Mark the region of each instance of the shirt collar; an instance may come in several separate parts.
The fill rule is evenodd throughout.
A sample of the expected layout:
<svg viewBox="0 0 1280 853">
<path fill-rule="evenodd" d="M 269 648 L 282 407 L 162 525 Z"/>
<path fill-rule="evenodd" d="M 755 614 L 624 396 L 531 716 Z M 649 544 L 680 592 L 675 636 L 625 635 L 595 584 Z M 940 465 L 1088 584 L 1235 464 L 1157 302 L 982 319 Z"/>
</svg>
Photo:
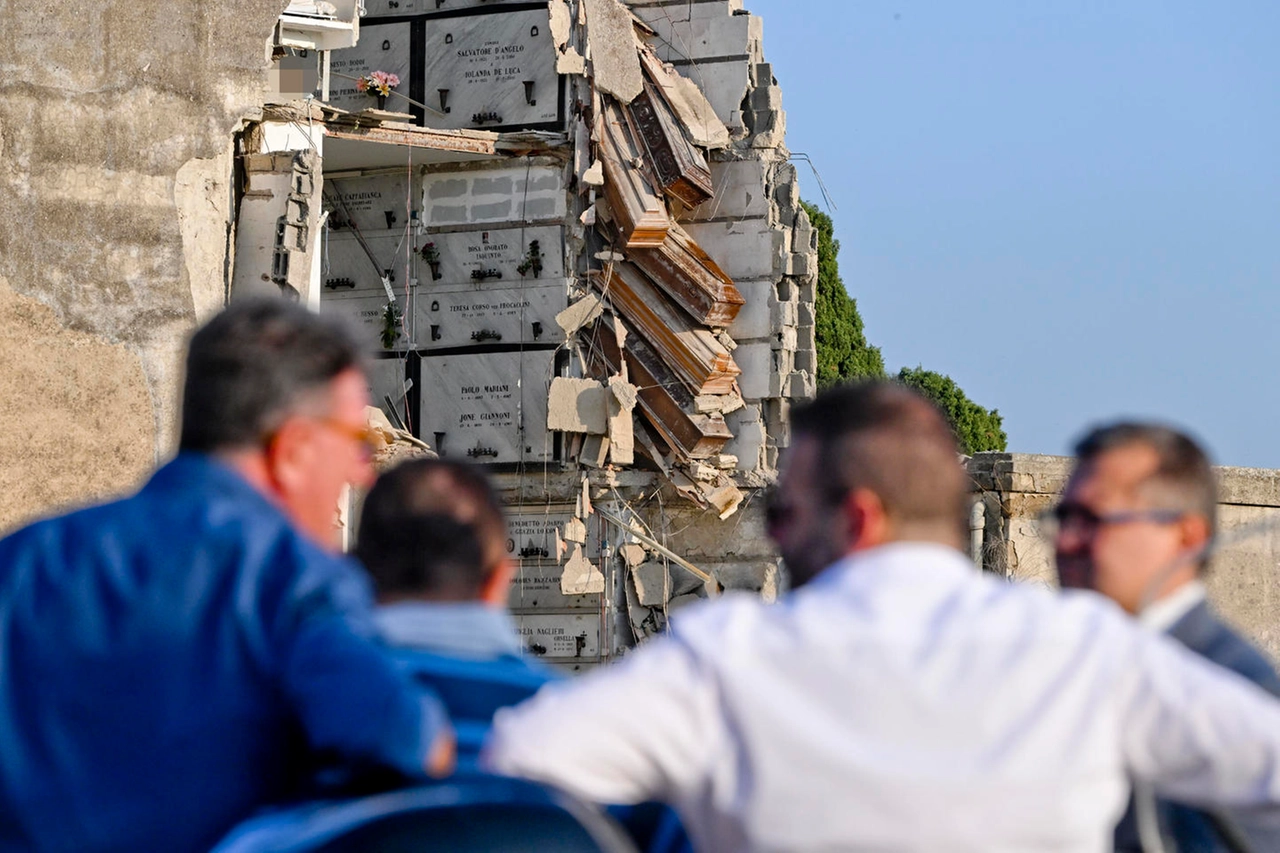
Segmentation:
<svg viewBox="0 0 1280 853">
<path fill-rule="evenodd" d="M 378 607 L 374 620 L 385 642 L 392 646 L 430 651 L 453 656 L 480 659 L 522 654 L 522 647 L 514 622 L 506 610 L 475 602 L 441 603 L 437 602 L 405 601 Z"/>
<path fill-rule="evenodd" d="M 900 541 L 849 554 L 818 574 L 809 585 L 855 583 L 881 577 L 892 579 L 954 579 L 976 573 L 973 562 L 955 548 L 938 543 L 926 542 Z"/>
<path fill-rule="evenodd" d="M 1199 580 L 1193 580 L 1154 602 L 1141 612 L 1138 619 L 1146 627 L 1157 632 L 1167 632 L 1184 616 L 1206 598 L 1207 590 Z"/>
</svg>

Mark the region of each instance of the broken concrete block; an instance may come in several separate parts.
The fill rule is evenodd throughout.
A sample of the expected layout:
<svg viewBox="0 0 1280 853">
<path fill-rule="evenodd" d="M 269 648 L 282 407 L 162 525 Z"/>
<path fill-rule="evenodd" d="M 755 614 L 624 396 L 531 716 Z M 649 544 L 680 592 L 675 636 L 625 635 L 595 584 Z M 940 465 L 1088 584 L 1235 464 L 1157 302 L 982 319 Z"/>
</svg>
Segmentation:
<svg viewBox="0 0 1280 853">
<path fill-rule="evenodd" d="M 702 597 L 694 593 L 690 593 L 673 598 L 668 602 L 667 606 L 668 612 L 672 612 L 678 609 L 702 601 Z"/>
<path fill-rule="evenodd" d="M 615 96 L 624 103 L 630 103 L 643 89 L 643 79 L 639 57 L 636 50 L 632 12 L 616 0 L 584 0 L 587 23 L 587 32 L 593 67 L 592 79 L 598 90 Z"/>
<path fill-rule="evenodd" d="M 572 23 L 571 11 L 566 0 L 552 0 L 548 3 L 549 11 L 549 28 L 553 43 L 558 50 L 563 48 L 569 41 Z"/>
<path fill-rule="evenodd" d="M 619 555 L 628 567 L 633 568 L 646 561 L 647 556 L 647 551 L 642 545 L 635 543 L 628 543 L 623 545 L 619 549 Z"/>
<path fill-rule="evenodd" d="M 594 291 L 578 300 L 556 315 L 556 325 L 564 330 L 564 335 L 569 336 L 599 316 L 604 310 L 604 304 Z"/>
<path fill-rule="evenodd" d="M 582 181 L 585 185 L 597 187 L 604 185 L 604 179 L 603 166 L 600 160 L 594 160 L 591 165 L 583 174 Z"/>
<path fill-rule="evenodd" d="M 565 523 L 563 537 L 566 542 L 580 545 L 585 544 L 587 536 L 587 529 L 585 524 L 579 517 L 572 517 Z"/>
<path fill-rule="evenodd" d="M 631 465 L 634 461 L 633 411 L 638 400 L 638 390 L 619 375 L 609 378 L 608 425 L 608 433 L 610 440 L 610 458 L 613 463 L 619 465 Z"/>
<path fill-rule="evenodd" d="M 604 576 L 597 567 L 584 557 L 582 546 L 575 544 L 573 551 L 561 575 L 560 585 L 562 594 L 569 595 L 599 594 L 604 591 Z"/>
<path fill-rule="evenodd" d="M 603 435 L 608 434 L 608 391 L 604 385 L 594 380 L 563 377 L 554 377 L 551 382 L 548 398 L 547 429 L 552 430 Z"/>
<path fill-rule="evenodd" d="M 632 576 L 639 604 L 650 607 L 660 607 L 666 604 L 671 587 L 667 567 L 659 562 L 646 562 L 632 568 Z"/>
<path fill-rule="evenodd" d="M 735 469 L 738 464 L 738 460 L 736 456 L 722 453 L 710 460 L 716 467 L 725 470 Z"/>
<path fill-rule="evenodd" d="M 556 65 L 555 67 L 557 74 L 564 75 L 576 74 L 577 75 L 585 75 L 585 60 L 574 48 L 570 47 L 562 53 L 557 56 Z"/>
<path fill-rule="evenodd" d="M 607 463 L 611 446 L 610 440 L 607 436 L 597 435 L 587 435 L 578 456 L 578 461 L 582 464 L 595 468 L 604 468 Z"/>
<path fill-rule="evenodd" d="M 726 477 L 722 473 L 715 484 L 704 484 L 703 493 L 706 499 L 717 512 L 721 521 L 735 513 L 744 498 L 744 494 Z"/>
<path fill-rule="evenodd" d="M 718 468 L 699 461 L 695 461 L 690 463 L 690 472 L 696 480 L 708 482 L 714 482 L 720 474 Z"/>
</svg>

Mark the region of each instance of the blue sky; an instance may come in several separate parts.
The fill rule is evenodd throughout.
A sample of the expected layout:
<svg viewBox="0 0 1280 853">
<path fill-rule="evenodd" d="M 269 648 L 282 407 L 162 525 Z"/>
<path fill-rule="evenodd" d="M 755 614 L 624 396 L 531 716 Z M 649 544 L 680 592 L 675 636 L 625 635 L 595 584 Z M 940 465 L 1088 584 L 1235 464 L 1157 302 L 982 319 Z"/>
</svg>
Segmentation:
<svg viewBox="0 0 1280 853">
<path fill-rule="evenodd" d="M 978 403 L 1001 410 L 1012 451 L 1065 454 L 1086 424 L 1119 416 L 1154 417 L 1188 427 L 1222 464 L 1280 468 L 1280 394 L 1273 388 L 1280 361 L 1280 99 L 1280 2 L 1118 2 L 887 2 L 883 0 L 745 0 L 746 8 L 764 19 L 765 52 L 782 87 L 790 150 L 811 156 L 833 197 L 841 274 L 890 370 L 918 364 L 951 375 Z M 807 166 L 799 162 L 804 197 L 819 202 L 818 188 Z"/>
</svg>

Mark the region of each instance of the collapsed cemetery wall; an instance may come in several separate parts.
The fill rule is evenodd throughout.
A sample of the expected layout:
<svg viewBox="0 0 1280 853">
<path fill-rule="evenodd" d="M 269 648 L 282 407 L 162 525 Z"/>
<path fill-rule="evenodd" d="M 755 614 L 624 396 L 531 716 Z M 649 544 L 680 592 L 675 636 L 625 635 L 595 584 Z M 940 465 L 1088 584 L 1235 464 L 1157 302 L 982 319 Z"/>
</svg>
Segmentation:
<svg viewBox="0 0 1280 853">
<path fill-rule="evenodd" d="M 35 516 L 130 488 L 173 443 L 179 355 L 185 336 L 198 320 L 223 305 L 231 200 L 231 137 L 242 115 L 255 114 L 266 95 L 269 63 L 266 40 L 283 5 L 232 0 L 217 3 L 175 4 L 144 0 L 108 0 L 92 4 L 6 4 L 0 36 L 4 73 L 0 86 L 0 373 L 0 532 Z"/>
</svg>

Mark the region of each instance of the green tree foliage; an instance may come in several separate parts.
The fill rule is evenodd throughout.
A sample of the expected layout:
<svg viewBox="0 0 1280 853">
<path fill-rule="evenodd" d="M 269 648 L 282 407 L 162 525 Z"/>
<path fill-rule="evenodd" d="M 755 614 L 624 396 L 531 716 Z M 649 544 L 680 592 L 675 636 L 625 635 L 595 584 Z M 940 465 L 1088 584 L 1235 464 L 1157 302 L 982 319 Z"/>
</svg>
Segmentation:
<svg viewBox="0 0 1280 853">
<path fill-rule="evenodd" d="M 824 387 L 854 378 L 882 378 L 886 375 L 880 349 L 867 345 L 863 324 L 854 299 L 849 296 L 839 275 L 837 257 L 840 244 L 835 238 L 832 218 L 810 203 L 802 203 L 818 236 L 818 274 L 816 302 L 817 385 Z"/>
<path fill-rule="evenodd" d="M 835 239 L 832 218 L 807 201 L 802 203 L 818 236 L 818 275 L 816 301 L 817 384 L 820 388 L 857 378 L 885 378 L 886 374 L 880 348 L 868 345 L 855 299 L 849 296 L 839 275 L 838 262 L 839 241 Z M 931 398 L 949 418 L 963 452 L 967 454 L 989 450 L 1004 451 L 1008 441 L 998 409 L 988 410 L 970 400 L 950 377 L 918 366 L 914 369 L 903 368 L 897 375 L 898 380 Z"/>
<path fill-rule="evenodd" d="M 1007 436 L 1002 426 L 1002 418 L 997 409 L 988 410 L 970 400 L 959 386 L 948 376 L 918 366 L 914 369 L 902 368 L 896 377 L 898 381 L 916 390 L 935 402 L 947 416 L 955 432 L 962 452 L 968 454 L 984 451 L 1005 451 L 1007 444 Z"/>
</svg>

